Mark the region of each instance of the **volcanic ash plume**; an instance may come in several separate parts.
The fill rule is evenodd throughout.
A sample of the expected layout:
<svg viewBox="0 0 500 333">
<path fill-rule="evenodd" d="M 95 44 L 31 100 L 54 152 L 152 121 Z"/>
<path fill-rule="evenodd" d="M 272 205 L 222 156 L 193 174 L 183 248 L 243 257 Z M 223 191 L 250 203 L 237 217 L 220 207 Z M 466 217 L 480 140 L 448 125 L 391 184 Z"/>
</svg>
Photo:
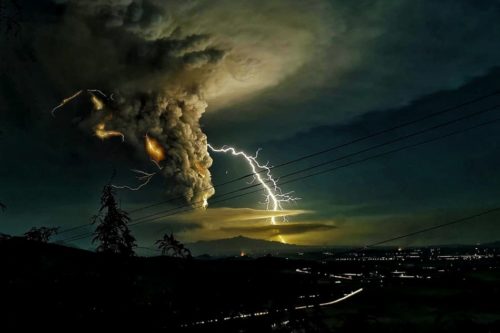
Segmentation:
<svg viewBox="0 0 500 333">
<path fill-rule="evenodd" d="M 329 35 L 321 17 L 326 5 L 320 0 L 290 6 L 288 1 L 261 1 L 240 3 L 236 1 L 86 0 L 54 0 L 63 15 L 59 16 L 54 13 L 53 19 L 34 29 L 34 47 L 47 72 L 58 86 L 62 96 L 69 96 L 52 111 L 61 113 L 61 108 L 75 99 L 86 95 L 94 106 L 90 116 L 80 122 L 80 128 L 102 139 L 119 139 L 135 148 L 135 155 L 153 161 L 156 170 L 166 178 L 167 193 L 184 196 L 188 203 L 196 205 L 207 200 L 213 193 L 209 168 L 213 162 L 207 152 L 207 139 L 200 127 L 199 121 L 207 106 L 206 100 L 215 105 L 224 105 L 247 98 L 262 89 L 276 85 L 313 58 L 318 49 L 312 47 L 319 37 Z M 144 180 L 149 181 L 153 174 L 145 171 L 135 170 Z"/>
<path fill-rule="evenodd" d="M 138 100 L 132 101 L 117 97 L 116 105 L 111 112 L 112 117 L 106 125 L 123 133 L 128 143 L 132 144 L 140 151 L 145 151 L 151 160 L 161 168 L 160 172 L 168 181 L 167 188 L 170 193 L 183 195 L 188 202 L 198 205 L 215 193 L 211 183 L 211 176 L 208 168 L 212 165 L 212 160 L 207 151 L 207 138 L 200 128 L 199 120 L 206 108 L 206 104 L 197 94 L 163 92 L 143 97 L 142 102 Z"/>
</svg>

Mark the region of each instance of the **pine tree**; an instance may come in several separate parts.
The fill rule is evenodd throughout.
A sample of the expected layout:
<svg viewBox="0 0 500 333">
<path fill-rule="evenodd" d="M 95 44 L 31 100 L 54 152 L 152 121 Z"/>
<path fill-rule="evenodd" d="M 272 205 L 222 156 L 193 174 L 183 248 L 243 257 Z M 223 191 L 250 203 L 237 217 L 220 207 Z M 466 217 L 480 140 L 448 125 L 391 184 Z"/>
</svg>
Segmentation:
<svg viewBox="0 0 500 333">
<path fill-rule="evenodd" d="M 98 252 L 102 252 L 120 254 L 128 256 L 134 255 L 134 247 L 136 247 L 135 239 L 131 234 L 127 224 L 130 220 L 128 213 L 119 208 L 116 201 L 114 190 L 110 185 L 106 185 L 103 189 L 101 199 L 101 206 L 97 215 L 93 217 L 93 223 L 98 223 L 94 235 L 93 242 L 98 242 L 100 243 L 97 249 Z"/>
</svg>

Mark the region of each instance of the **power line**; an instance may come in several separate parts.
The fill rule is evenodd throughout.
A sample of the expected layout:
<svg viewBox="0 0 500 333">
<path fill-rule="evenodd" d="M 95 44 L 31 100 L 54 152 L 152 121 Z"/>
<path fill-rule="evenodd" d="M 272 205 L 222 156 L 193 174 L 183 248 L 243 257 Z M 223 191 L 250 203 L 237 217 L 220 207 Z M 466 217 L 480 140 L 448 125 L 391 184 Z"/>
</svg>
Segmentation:
<svg viewBox="0 0 500 333">
<path fill-rule="evenodd" d="M 433 139 L 423 141 L 416 144 L 409 145 L 386 152 L 374 155 L 364 159 L 321 171 L 281 183 L 280 185 L 284 185 L 299 180 L 308 178 L 343 168 L 396 152 L 414 147 L 435 141 L 479 127 L 495 123 L 497 120 L 492 120 L 461 130 L 455 131 Z M 204 202 L 200 201 L 193 204 L 200 204 L 200 206 L 185 205 L 178 207 L 174 207 L 167 210 L 139 218 L 129 225 L 132 226 L 152 221 L 184 212 L 189 211 L 193 209 L 200 208 L 203 203 Z M 212 204 L 226 201 L 262 191 L 262 189 L 257 189 L 257 190 L 230 197 L 229 198 L 212 201 Z M 242 188 L 224 193 L 218 197 L 222 197 L 245 190 L 260 186 L 260 184 L 254 184 Z M 316 165 L 308 168 L 296 171 L 286 175 L 280 178 L 287 177 L 316 168 Z M 356 152 L 330 161 L 330 163 L 343 159 L 354 156 L 360 152 Z M 444 126 L 449 122 L 431 127 L 434 129 Z M 383 145 L 377 145 L 371 147 L 372 151 L 375 148 L 379 148 Z M 491 110 L 492 108 L 473 113 L 477 114 L 487 110 Z M 407 135 L 398 139 L 400 140 L 405 139 L 409 136 Z M 88 237 L 84 233 L 83 237 L 78 238 L 77 240 Z M 424 131 L 428 131 L 429 129 L 418 131 L 420 134 Z M 189 208 L 178 212 L 176 211 L 183 208 Z M 370 149 L 365 149 L 361 152 L 366 152 Z M 395 141 L 391 139 L 390 143 L 394 143 Z M 321 163 L 321 165 L 325 165 L 327 163 Z M 174 212 L 170 214 L 164 214 Z"/>
<path fill-rule="evenodd" d="M 440 136 L 397 148 L 384 152 L 366 157 L 362 159 L 331 168 L 323 170 L 310 174 L 289 180 L 280 184 L 282 185 L 313 177 L 322 174 L 330 172 L 374 159 L 391 154 L 420 146 L 429 143 L 437 141 L 471 130 L 485 126 L 494 124 L 500 121 L 500 118 L 489 120 L 461 130 L 450 132 Z M 180 213 L 190 211 L 202 207 L 203 202 L 196 202 L 201 206 L 188 206 L 187 209 L 157 216 L 150 216 L 151 218 L 145 220 L 132 222 L 130 226 L 151 222 L 158 219 L 175 215 Z M 212 204 L 216 204 L 255 193 L 263 191 L 263 189 L 259 189 L 247 192 L 222 199 L 213 201 Z M 83 239 L 89 236 L 89 234 L 85 234 L 66 241 L 73 241 Z M 178 210 L 185 207 L 178 207 L 168 210 L 171 211 Z M 257 186 L 255 185 L 251 185 L 241 190 L 248 189 Z M 226 193 L 221 196 L 227 195 L 229 193 Z M 230 193 L 237 192 L 238 191 L 234 191 Z"/>
<path fill-rule="evenodd" d="M 470 130 L 500 122 L 500 118 L 495 119 L 491 120 L 466 128 L 466 129 L 454 131 L 441 136 L 404 146 L 391 150 L 377 154 L 355 161 L 331 168 L 323 170 L 310 174 L 286 181 L 280 184 L 282 185 L 295 182 L 330 172 L 348 167 L 353 165 L 358 164 L 381 157 L 402 151 L 447 138 Z M 230 200 L 236 198 L 263 191 L 263 189 L 260 189 L 248 192 L 227 198 L 218 200 L 211 203 L 214 204 Z M 157 218 L 161 218 L 161 216 Z"/>
<path fill-rule="evenodd" d="M 478 102 L 483 100 L 500 94 L 500 89 L 491 93 L 442 110 L 437 111 L 416 119 L 394 126 L 374 132 L 365 136 L 354 139 L 350 141 L 327 148 L 326 149 L 302 156 L 298 158 L 291 160 L 269 167 L 270 170 L 279 168 L 288 165 L 333 151 L 365 140 L 371 138 L 415 124 L 429 119 L 455 110 Z M 249 173 L 222 183 L 214 185 L 205 189 L 200 190 L 200 192 L 205 192 L 215 188 L 223 186 L 253 176 L 253 173 Z M 132 213 L 160 205 L 174 201 L 179 199 L 183 199 L 183 196 L 176 197 L 129 211 Z M 261 173 L 268 170 L 261 170 L 256 173 Z"/>
<path fill-rule="evenodd" d="M 372 243 L 356 249 L 345 251 L 347 253 L 357 252 L 361 252 L 369 248 L 388 243 L 405 238 L 413 236 L 424 233 L 456 224 L 468 222 L 477 218 L 494 213 L 498 212 L 500 211 L 500 207 L 495 207 L 469 216 L 450 221 L 436 225 L 414 231 L 409 233 L 396 236 L 383 240 Z"/>
<path fill-rule="evenodd" d="M 291 172 L 278 178 L 282 179 L 302 173 L 314 169 L 359 155 L 403 140 L 435 130 L 466 119 L 494 110 L 500 107 L 500 105 L 496 105 L 496 106 L 481 110 L 455 119 L 450 121 L 445 122 L 408 134 L 384 142 L 379 144 L 373 145 L 367 148 L 351 153 L 305 168 Z M 248 189 L 261 186 L 260 182 L 248 186 L 224 193 L 217 197 L 221 197 L 242 191 Z M 171 208 L 165 211 L 159 212 L 141 217 L 135 219 L 135 222 L 145 219 L 177 209 L 177 208 Z M 178 208 L 190 207 L 192 205 L 183 205 Z M 287 183 L 280 183 L 281 186 Z M 194 203 L 202 203 L 202 201 Z M 266 181 L 267 184 L 270 181 Z"/>
<path fill-rule="evenodd" d="M 347 254 L 355 252 L 362 252 L 370 248 L 405 238 L 414 236 L 420 234 L 458 224 L 462 223 L 469 222 L 480 217 L 495 213 L 500 211 L 500 207 L 496 207 L 486 210 L 482 211 L 478 213 L 464 217 L 428 227 L 410 232 L 410 233 L 394 236 L 390 238 L 374 242 L 369 244 L 362 247 L 335 253 L 336 256 L 343 254 Z M 146 249 L 152 251 L 158 252 L 160 250 L 146 247 L 137 247 L 139 248 Z"/>
<path fill-rule="evenodd" d="M 431 113 L 422 117 L 387 128 L 372 133 L 335 146 L 290 160 L 274 166 L 270 166 L 269 169 L 276 169 L 288 165 L 338 149 L 387 133 L 399 129 L 412 125 L 417 123 L 452 111 L 478 102 L 483 100 L 500 94 L 500 90 L 497 90 L 490 93 L 456 105 L 437 111 Z M 183 198 L 182 196 L 178 196 L 149 205 L 128 211 L 132 213 L 161 205 L 175 201 Z M 254 175 L 253 173 L 249 173 L 234 179 L 218 184 L 213 185 L 205 189 L 200 190 L 201 193 L 215 188 L 227 185 Z M 60 231 L 59 234 L 70 232 L 88 226 L 88 224 L 85 224 Z M 261 173 L 268 170 L 261 170 L 257 173 Z"/>
</svg>

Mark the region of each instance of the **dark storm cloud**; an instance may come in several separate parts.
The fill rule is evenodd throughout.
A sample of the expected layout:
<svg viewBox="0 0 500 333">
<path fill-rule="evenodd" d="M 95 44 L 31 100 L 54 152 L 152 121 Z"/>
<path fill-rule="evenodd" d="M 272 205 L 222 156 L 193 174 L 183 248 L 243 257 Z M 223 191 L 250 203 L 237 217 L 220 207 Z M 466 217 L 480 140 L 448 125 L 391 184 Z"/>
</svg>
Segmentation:
<svg viewBox="0 0 500 333">
<path fill-rule="evenodd" d="M 130 145 L 138 158 L 149 159 L 144 150 L 145 137 L 148 133 L 165 149 L 167 158 L 161 161 L 158 173 L 164 176 L 168 184 L 165 189 L 168 194 L 181 195 L 192 205 L 199 204 L 213 195 L 210 171 L 212 160 L 207 151 L 207 138 L 202 130 L 199 122 L 209 103 L 228 104 L 275 85 L 313 59 L 322 47 L 310 47 L 329 37 L 327 21 L 322 9 L 329 7 L 323 0 L 313 1 L 306 6 L 290 7 L 286 1 L 242 3 L 236 4 L 232 1 L 205 2 L 201 1 L 111 0 L 101 1 L 69 0 L 57 1 L 59 17 L 46 21 L 32 20 L 26 22 L 32 35 L 33 47 L 40 65 L 57 88 L 61 100 L 77 91 L 96 88 L 111 96 L 103 98 L 103 110 L 77 121 L 85 134 L 102 136 L 99 132 L 110 131 L 110 135 L 121 135 L 126 145 Z M 91 97 L 86 92 L 81 97 Z"/>
<path fill-rule="evenodd" d="M 260 95 L 258 99 L 214 113 L 208 113 L 205 121 L 209 134 L 214 133 L 213 141 L 222 144 L 229 142 L 239 142 L 247 145 L 268 138 L 285 138 L 307 128 L 340 122 L 344 123 L 365 112 L 402 106 L 420 97 L 435 91 L 457 88 L 473 77 L 485 74 L 490 68 L 500 65 L 500 45 L 498 41 L 500 1 L 382 1 L 361 2 L 331 1 L 331 22 L 333 31 L 328 50 L 320 60 L 304 65 L 301 70 L 273 90 Z M 215 137 L 218 131 L 225 131 L 225 137 Z"/>
<path fill-rule="evenodd" d="M 500 162 L 500 138 L 499 123 L 489 121 L 499 118 L 500 108 L 477 117 L 395 144 L 331 164 L 330 168 L 341 165 L 385 151 L 485 122 L 491 125 L 450 137 L 443 140 L 343 168 L 301 181 L 284 185 L 284 191 L 294 190 L 302 199 L 298 204 L 298 208 L 314 212 L 310 218 L 314 220 L 332 219 L 339 228 L 330 233 L 319 233 L 308 239 L 321 243 L 333 242 L 341 244 L 362 243 L 363 239 L 374 241 L 408 232 L 496 206 L 500 195 L 500 180 L 496 168 Z M 459 89 L 434 93 L 417 100 L 408 106 L 385 111 L 374 111 L 357 117 L 349 123 L 315 128 L 287 139 L 262 143 L 261 159 L 277 164 L 329 147 L 336 146 L 384 129 L 398 125 L 494 91 L 500 88 L 500 69 L 492 69 L 488 75 L 472 80 Z M 329 160 L 351 154 L 366 148 L 439 123 L 500 104 L 500 95 L 470 106 L 455 110 L 443 116 L 345 147 L 315 158 L 274 170 L 276 177 Z M 442 229 L 429 235 L 425 234 L 409 239 L 408 243 L 473 242 L 495 241 L 499 231 L 495 227 L 496 215 L 482 220 L 457 229 Z M 214 176 L 221 177 L 215 162 Z"/>
<path fill-rule="evenodd" d="M 128 115 L 133 119 L 143 106 L 140 96 L 151 96 L 150 91 L 179 79 L 189 94 L 200 91 L 198 84 L 204 82 L 201 102 L 207 100 L 208 107 L 202 122 L 211 142 L 218 145 L 233 144 L 248 151 L 262 146 L 261 159 L 274 164 L 384 128 L 483 93 L 499 86 L 498 71 L 459 90 L 455 88 L 499 64 L 499 1 L 306 1 L 248 1 L 114 1 L 107 1 L 30 1 L 23 3 L 23 25 L 17 38 L 0 36 L 0 125 L 4 135 L 0 139 L 0 200 L 10 207 L 1 217 L 7 232 L 20 233 L 33 225 L 73 225 L 86 223 L 98 207 L 99 191 L 115 167 L 122 181 L 130 167 L 151 166 L 142 157 L 117 142 L 103 143 L 78 131 L 76 125 L 88 116 L 91 106 L 88 101 L 76 101 L 53 119 L 49 111 L 64 97 L 81 88 L 119 89 L 124 96 L 131 92 Z M 290 235 L 288 241 L 300 243 L 326 243 L 361 244 L 374 238 L 395 234 L 469 212 L 495 202 L 500 184 L 495 167 L 498 163 L 499 132 L 493 128 L 414 151 L 347 169 L 335 174 L 285 186 L 284 190 L 294 190 L 302 199 L 294 208 L 312 211 L 311 221 L 339 227 L 331 230 L 321 229 Z M 158 201 L 164 194 L 164 188 L 156 183 L 141 193 L 120 193 L 124 209 L 132 209 Z M 219 157 L 211 170 L 220 181 L 247 173 L 245 165 Z M 487 231 L 452 233 L 455 240 L 475 241 L 497 235 L 499 230 L 491 222 Z M 171 229 L 196 233 L 197 239 L 223 236 L 218 229 L 182 228 L 183 221 Z M 259 208 L 260 194 L 230 202 L 243 207 Z M 153 228 L 145 227 L 145 241 L 156 239 Z M 447 241 L 447 233 L 434 235 L 433 242 Z M 82 7 L 67 11 L 69 3 L 81 3 Z M 152 124 L 144 120 L 134 125 L 148 127 Z M 62 34 L 57 34 L 60 27 L 69 28 Z M 290 223 L 297 223 L 297 217 L 291 216 Z M 285 169 L 275 170 L 278 177 Z"/>
<path fill-rule="evenodd" d="M 325 2 L 320 0 L 290 7 L 287 1 L 240 3 L 229 1 L 208 2 L 196 1 L 89 1 L 42 1 L 23 4 L 23 34 L 16 40 L 0 37 L 0 45 L 4 51 L 1 71 L 3 88 L 0 94 L 5 131 L 9 136 L 3 151 L 13 162 L 2 167 L 2 175 L 8 177 L 10 171 L 29 176 L 14 180 L 3 186 L 3 191 L 13 197 L 14 189 L 41 195 L 44 199 L 31 202 L 32 206 L 43 207 L 49 199 L 64 197 L 65 202 L 72 199 L 63 194 L 68 185 L 79 189 L 78 194 L 96 190 L 108 178 L 113 168 L 123 170 L 134 167 L 144 154 L 127 152 L 126 146 L 142 150 L 141 138 L 148 132 L 163 143 L 170 158 L 161 172 L 178 184 L 168 184 L 168 192 L 182 192 L 188 201 L 198 201 L 200 189 L 210 187 L 208 168 L 212 162 L 206 151 L 206 139 L 197 123 L 206 106 L 205 99 L 223 104 L 240 99 L 277 84 L 315 56 L 311 46 L 329 36 Z M 98 88 L 114 98 L 102 98 L 105 106 L 102 115 L 90 112 L 91 104 L 84 100 L 75 100 L 63 110 L 58 110 L 56 119 L 51 118 L 49 111 L 65 97 L 85 88 Z M 100 121 L 106 121 L 106 129 L 122 131 L 126 137 L 126 144 L 111 148 L 119 142 L 100 143 L 89 135 Z M 150 195 L 141 194 L 141 202 Z M 84 130 L 83 134 L 75 131 L 76 127 Z M 79 180 L 74 183 L 68 182 L 68 178 Z M 197 164 L 204 168 L 200 175 Z M 60 216 L 53 221 L 61 224 Z M 74 223 L 84 223 L 79 217 Z"/>
</svg>

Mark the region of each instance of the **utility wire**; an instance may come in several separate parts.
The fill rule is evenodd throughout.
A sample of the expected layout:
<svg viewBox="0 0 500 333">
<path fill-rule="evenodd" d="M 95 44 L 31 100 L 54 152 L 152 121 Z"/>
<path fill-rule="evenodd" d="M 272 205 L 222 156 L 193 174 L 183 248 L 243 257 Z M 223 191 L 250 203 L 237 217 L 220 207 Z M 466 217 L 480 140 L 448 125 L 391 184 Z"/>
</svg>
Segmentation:
<svg viewBox="0 0 500 333">
<path fill-rule="evenodd" d="M 495 207 L 490 209 L 482 211 L 478 213 L 464 217 L 428 227 L 410 232 L 410 233 L 394 236 L 390 238 L 374 242 L 369 244 L 362 247 L 352 249 L 335 253 L 335 256 L 346 254 L 362 252 L 370 248 L 405 238 L 414 236 L 420 234 L 447 227 L 453 225 L 469 222 L 478 218 L 491 214 L 495 213 L 500 212 L 500 207 Z M 137 246 L 137 248 L 144 249 L 156 252 L 159 252 L 159 250 L 154 248 Z"/>
<path fill-rule="evenodd" d="M 500 212 L 500 207 L 497 207 L 482 211 L 478 213 L 443 223 L 435 225 L 425 228 L 413 231 L 409 233 L 396 236 L 365 245 L 365 246 L 335 253 L 333 254 L 336 256 L 346 254 L 362 252 L 370 248 L 388 243 L 405 238 L 414 236 L 420 234 L 458 224 L 469 222 L 478 218 L 484 216 L 495 213 Z M 138 248 L 147 249 L 153 251 L 158 251 L 157 249 L 145 247 L 140 247 Z"/>
<path fill-rule="evenodd" d="M 462 103 L 460 104 L 437 111 L 431 113 L 422 117 L 371 133 L 367 135 L 331 147 L 278 164 L 273 166 L 269 166 L 269 170 L 275 169 L 301 161 L 327 153 L 371 138 L 409 126 L 458 109 L 478 102 L 493 96 L 500 95 L 500 90 L 498 90 L 493 92 Z M 253 176 L 253 173 L 249 173 L 221 183 L 216 184 L 205 189 L 200 190 L 200 192 L 205 192 L 215 188 L 227 185 Z M 149 205 L 132 210 L 129 213 L 133 213 L 180 199 L 184 197 L 180 196 L 165 200 Z M 268 172 L 266 170 L 261 170 L 256 173 Z"/>
<path fill-rule="evenodd" d="M 445 122 L 408 134 L 365 148 L 361 150 L 338 157 L 309 167 L 294 171 L 278 178 L 282 179 L 312 170 L 327 165 L 343 160 L 392 144 L 416 136 L 441 128 L 466 119 L 477 116 L 484 113 L 492 111 L 500 107 L 500 105 L 497 105 Z M 260 187 L 261 183 L 256 183 L 244 187 L 227 192 L 215 197 L 218 198 L 223 197 L 238 192 L 256 187 Z M 189 207 L 192 205 L 184 205 L 179 207 L 173 208 L 166 210 L 141 217 L 134 220 L 136 222 L 180 208 Z M 193 204 L 203 203 L 203 200 L 195 203 Z M 283 185 L 287 183 L 281 182 L 280 185 Z M 265 183 L 269 183 L 269 181 L 265 181 Z"/>
<path fill-rule="evenodd" d="M 469 222 L 477 218 L 488 215 L 494 213 L 500 212 L 500 207 L 495 207 L 490 209 L 482 211 L 478 213 L 461 218 L 450 221 L 414 231 L 409 233 L 396 236 L 369 244 L 362 247 L 357 248 L 337 253 L 337 255 L 346 253 L 361 252 L 367 249 L 384 244 L 388 243 L 405 238 L 413 236 L 431 231 L 442 228 L 462 223 Z"/>
<path fill-rule="evenodd" d="M 386 133 L 412 125 L 417 123 L 458 109 L 478 102 L 497 95 L 500 95 L 500 90 L 497 90 L 490 93 L 470 100 L 429 114 L 422 117 L 387 128 L 372 133 L 335 146 L 290 160 L 274 166 L 270 166 L 269 169 L 275 169 L 313 157 L 363 141 Z M 182 196 L 178 196 L 149 205 L 128 211 L 129 213 L 133 213 L 150 208 L 169 203 L 183 198 Z M 254 175 L 253 173 L 249 173 L 234 179 L 218 184 L 213 185 L 199 192 L 203 192 L 235 182 Z M 89 224 L 85 224 L 62 230 L 57 234 L 62 234 L 83 228 Z M 261 173 L 268 170 L 260 170 L 256 173 Z"/>
<path fill-rule="evenodd" d="M 440 136 L 404 146 L 369 156 L 365 158 L 334 167 L 326 169 L 310 174 L 292 179 L 282 183 L 279 185 L 283 185 L 302 180 L 326 173 L 341 169 L 377 158 L 416 147 L 433 142 L 435 142 L 461 133 L 500 122 L 500 118 L 496 118 L 463 129 L 450 132 Z M 150 216 L 146 220 L 136 221 L 128 225 L 133 226 L 154 221 L 158 219 L 171 216 L 203 207 L 203 202 L 198 202 L 199 206 L 187 206 L 185 210 L 176 211 L 185 207 L 178 207 L 168 210 L 174 212 L 167 214 L 163 214 L 156 216 Z M 210 204 L 215 204 L 263 191 L 263 189 L 259 189 L 251 191 L 214 201 Z M 64 241 L 73 241 L 83 239 L 89 237 L 89 234 L 82 234 L 66 240 Z M 248 189 L 256 186 L 258 184 L 254 184 L 240 190 Z M 226 193 L 221 196 L 227 195 Z"/>
</svg>

